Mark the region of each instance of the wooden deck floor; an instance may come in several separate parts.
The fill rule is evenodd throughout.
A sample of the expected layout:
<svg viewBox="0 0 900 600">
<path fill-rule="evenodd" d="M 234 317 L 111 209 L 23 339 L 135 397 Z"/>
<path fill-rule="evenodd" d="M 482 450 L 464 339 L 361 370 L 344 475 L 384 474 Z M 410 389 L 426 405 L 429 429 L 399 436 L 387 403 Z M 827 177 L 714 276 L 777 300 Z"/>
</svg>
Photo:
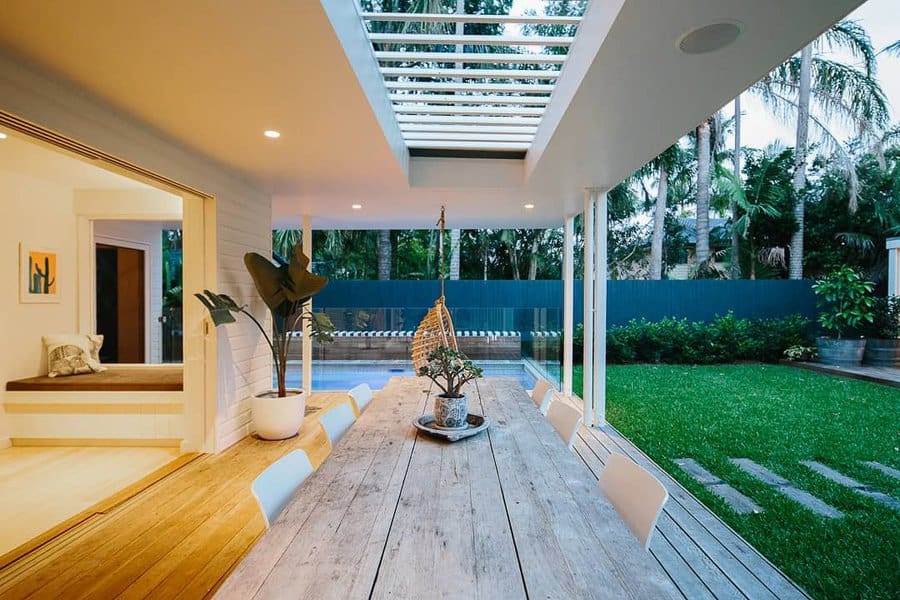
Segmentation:
<svg viewBox="0 0 900 600">
<path fill-rule="evenodd" d="M 330 452 L 330 446 L 317 420 L 323 409 L 348 400 L 346 393 L 315 393 L 307 404 L 317 410 L 308 416 L 301 436 L 280 442 L 265 442 L 250 437 L 217 455 L 203 455 L 152 485 L 101 512 L 92 515 L 0 570 L 0 599 L 34 598 L 203 598 L 216 588 L 264 531 L 264 521 L 249 490 L 250 483 L 265 467 L 292 449 L 301 448 L 307 451 L 314 466 L 318 467 Z"/>
<path fill-rule="evenodd" d="M 803 362 L 782 360 L 781 364 L 793 367 L 831 375 L 873 382 L 894 387 L 900 387 L 900 368 L 880 367 L 863 365 L 847 367 L 829 365 L 813 362 Z"/>
<path fill-rule="evenodd" d="M 573 449 L 593 473 L 598 478 L 609 453 L 616 452 L 625 455 L 652 472 L 666 486 L 670 496 L 659 519 L 651 544 L 650 551 L 682 594 L 689 599 L 730 598 L 766 599 L 781 598 L 808 598 L 805 592 L 765 558 L 613 427 L 608 425 L 600 428 L 581 428 Z"/>
</svg>

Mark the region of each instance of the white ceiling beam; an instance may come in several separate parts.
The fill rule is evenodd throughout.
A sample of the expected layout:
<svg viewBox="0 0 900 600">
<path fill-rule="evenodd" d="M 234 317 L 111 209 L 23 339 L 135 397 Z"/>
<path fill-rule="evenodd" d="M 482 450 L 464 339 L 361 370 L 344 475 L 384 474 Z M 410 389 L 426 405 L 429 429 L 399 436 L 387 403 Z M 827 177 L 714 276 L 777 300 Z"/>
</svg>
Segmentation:
<svg viewBox="0 0 900 600">
<path fill-rule="evenodd" d="M 396 116 L 398 123 L 415 123 L 434 124 L 453 125 L 457 124 L 484 125 L 520 126 L 537 127 L 541 119 L 533 117 L 523 117 L 509 116 L 505 117 L 493 116 L 461 116 L 439 115 L 413 114 L 397 114 Z"/>
<path fill-rule="evenodd" d="M 490 95 L 482 94 L 455 95 L 433 94 L 408 94 L 389 94 L 390 99 L 395 103 L 418 103 L 471 104 L 496 104 L 519 105 L 533 105 L 546 106 L 549 102 L 549 96 Z"/>
<path fill-rule="evenodd" d="M 528 143 L 532 141 L 534 135 L 524 134 L 475 134 L 416 132 L 405 133 L 404 136 L 407 141 L 417 140 L 418 141 L 456 141 L 489 142 L 523 142 Z"/>
<path fill-rule="evenodd" d="M 522 93 L 544 93 L 549 94 L 555 86 L 547 84 L 503 84 L 481 83 L 434 82 L 419 82 L 397 81 L 384 81 L 387 88 L 393 90 L 401 89 L 408 90 L 435 91 L 460 92 L 499 92 Z"/>
<path fill-rule="evenodd" d="M 489 53 L 425 52 L 377 51 L 374 53 L 377 60 L 383 62 L 431 62 L 479 64 L 561 64 L 565 62 L 566 55 L 527 53 Z"/>
<path fill-rule="evenodd" d="M 362 12 L 361 17 L 368 21 L 395 22 L 425 22 L 432 23 L 436 22 L 459 23 L 522 24 L 571 25 L 576 25 L 581 21 L 581 17 L 565 16 L 533 15 L 522 15 L 518 16 L 508 15 L 462 14 L 416 13 L 392 13 Z"/>
<path fill-rule="evenodd" d="M 457 77 L 465 79 L 558 79 L 560 70 L 493 69 L 473 69 L 402 67 L 382 67 L 381 71 L 384 76 L 423 77 L 452 78 Z"/>
<path fill-rule="evenodd" d="M 425 45 L 455 45 L 520 46 L 567 47 L 571 45 L 574 38 L 567 36 L 514 36 L 492 35 L 461 35 L 427 34 L 370 33 L 369 38 L 373 43 L 386 44 Z"/>
<path fill-rule="evenodd" d="M 541 107 L 474 106 L 442 106 L 396 105 L 395 110 L 398 115 L 409 114 L 459 115 L 512 116 L 541 116 L 545 109 Z"/>
<path fill-rule="evenodd" d="M 408 140 L 407 143 L 408 148 L 433 149 L 456 150 L 507 151 L 527 151 L 531 144 L 527 142 L 488 142 L 456 141 L 440 141 Z"/>
<path fill-rule="evenodd" d="M 404 123 L 399 126 L 404 135 L 408 132 L 462 133 L 491 134 L 533 134 L 537 132 L 537 127 L 521 126 L 460 125 L 420 124 L 410 124 Z"/>
</svg>

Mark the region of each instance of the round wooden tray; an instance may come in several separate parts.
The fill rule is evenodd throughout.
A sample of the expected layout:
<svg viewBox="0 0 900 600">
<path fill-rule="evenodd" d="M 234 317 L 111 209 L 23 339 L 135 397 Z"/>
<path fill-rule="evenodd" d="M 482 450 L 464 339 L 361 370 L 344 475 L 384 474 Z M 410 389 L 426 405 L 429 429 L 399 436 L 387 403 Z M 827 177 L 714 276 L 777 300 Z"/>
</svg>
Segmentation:
<svg viewBox="0 0 900 600">
<path fill-rule="evenodd" d="M 467 416 L 467 427 L 456 429 L 438 428 L 434 423 L 434 418 L 433 414 L 427 414 L 413 421 L 413 425 L 421 431 L 427 434 L 453 442 L 475 435 L 487 429 L 490 425 L 490 419 L 483 416 L 469 413 Z"/>
</svg>

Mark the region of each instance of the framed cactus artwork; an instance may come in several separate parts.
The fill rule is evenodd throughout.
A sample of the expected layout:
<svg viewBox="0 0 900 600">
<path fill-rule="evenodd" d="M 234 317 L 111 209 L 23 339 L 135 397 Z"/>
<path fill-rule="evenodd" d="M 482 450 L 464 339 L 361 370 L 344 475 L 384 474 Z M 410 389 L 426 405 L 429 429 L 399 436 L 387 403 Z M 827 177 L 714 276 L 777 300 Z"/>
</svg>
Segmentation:
<svg viewBox="0 0 900 600">
<path fill-rule="evenodd" d="M 20 247 L 20 261 L 19 265 L 20 279 L 20 303 L 58 303 L 60 290 L 58 282 L 58 253 L 54 250 L 33 247 L 21 242 Z"/>
</svg>

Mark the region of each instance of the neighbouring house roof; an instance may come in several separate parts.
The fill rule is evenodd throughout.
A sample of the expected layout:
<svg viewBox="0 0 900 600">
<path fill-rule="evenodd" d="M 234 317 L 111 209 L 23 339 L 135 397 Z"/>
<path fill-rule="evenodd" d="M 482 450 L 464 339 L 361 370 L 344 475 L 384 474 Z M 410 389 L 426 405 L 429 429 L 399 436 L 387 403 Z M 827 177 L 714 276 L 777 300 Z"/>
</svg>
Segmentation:
<svg viewBox="0 0 900 600">
<path fill-rule="evenodd" d="M 710 236 L 711 240 L 727 237 L 730 233 L 730 224 L 728 219 L 718 218 L 709 218 Z M 696 245 L 697 238 L 696 223 L 696 218 L 677 218 L 678 222 L 683 228 L 680 234 L 686 241 L 690 245 Z"/>
</svg>

